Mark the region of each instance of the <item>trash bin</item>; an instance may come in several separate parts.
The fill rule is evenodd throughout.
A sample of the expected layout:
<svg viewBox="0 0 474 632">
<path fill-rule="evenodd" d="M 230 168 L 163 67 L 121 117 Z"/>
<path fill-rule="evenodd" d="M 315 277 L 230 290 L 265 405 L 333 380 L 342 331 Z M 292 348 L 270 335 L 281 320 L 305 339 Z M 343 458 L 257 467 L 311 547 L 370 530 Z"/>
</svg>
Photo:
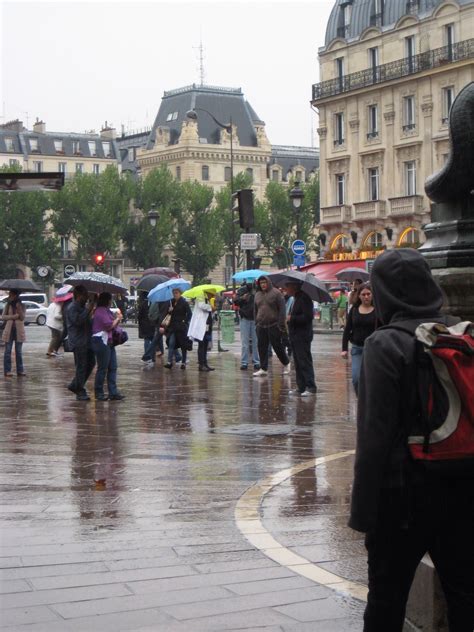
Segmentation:
<svg viewBox="0 0 474 632">
<path fill-rule="evenodd" d="M 233 343 L 235 339 L 235 314 L 233 310 L 222 310 L 219 312 L 220 322 L 221 336 L 222 342 L 227 343 Z"/>
<path fill-rule="evenodd" d="M 334 314 L 333 305 L 329 303 L 321 305 L 321 326 L 331 329 L 333 328 L 333 322 Z"/>
</svg>

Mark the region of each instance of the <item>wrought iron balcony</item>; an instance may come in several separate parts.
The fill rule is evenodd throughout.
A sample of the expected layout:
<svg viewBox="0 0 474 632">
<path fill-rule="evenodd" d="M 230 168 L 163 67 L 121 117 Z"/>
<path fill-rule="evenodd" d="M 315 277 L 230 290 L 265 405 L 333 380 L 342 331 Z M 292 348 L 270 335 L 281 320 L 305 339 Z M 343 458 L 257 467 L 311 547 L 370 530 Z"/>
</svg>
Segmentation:
<svg viewBox="0 0 474 632">
<path fill-rule="evenodd" d="M 378 138 L 379 132 L 376 130 L 374 130 L 367 133 L 367 140 L 374 139 L 374 138 Z"/>
<path fill-rule="evenodd" d="M 416 124 L 414 123 L 410 123 L 402 126 L 403 131 L 406 132 L 414 130 L 416 128 Z"/>
<path fill-rule="evenodd" d="M 333 142 L 334 147 L 338 147 L 344 145 L 345 141 L 345 139 L 343 138 L 338 138 L 340 139 L 335 139 Z"/>
<path fill-rule="evenodd" d="M 312 100 L 314 101 L 389 81 L 401 78 L 450 63 L 474 57 L 474 38 L 408 57 L 403 58 L 392 62 L 339 77 L 313 85 L 312 94 Z"/>
</svg>

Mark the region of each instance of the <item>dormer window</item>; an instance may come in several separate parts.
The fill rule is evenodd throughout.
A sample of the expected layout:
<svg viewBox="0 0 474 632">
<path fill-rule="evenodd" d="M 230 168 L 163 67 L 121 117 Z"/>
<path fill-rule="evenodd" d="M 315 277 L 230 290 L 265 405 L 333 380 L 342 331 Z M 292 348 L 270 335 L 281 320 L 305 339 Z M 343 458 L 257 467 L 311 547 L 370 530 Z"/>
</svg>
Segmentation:
<svg viewBox="0 0 474 632">
<path fill-rule="evenodd" d="M 89 151 L 91 156 L 95 156 L 97 155 L 96 146 L 96 142 L 94 141 L 88 141 L 88 145 Z"/>
<path fill-rule="evenodd" d="M 173 121 L 177 120 L 178 116 L 178 112 L 173 112 L 168 114 L 166 120 L 167 122 L 172 121 Z"/>
<path fill-rule="evenodd" d="M 104 155 L 106 157 L 110 157 L 111 155 L 111 151 L 110 142 L 104 142 L 102 143 Z"/>
<path fill-rule="evenodd" d="M 58 153 L 64 153 L 62 140 L 58 139 L 60 140 L 54 140 L 54 144 L 55 152 Z"/>
<path fill-rule="evenodd" d="M 13 138 L 11 138 L 7 137 L 6 139 L 5 137 L 6 151 L 9 152 L 14 152 L 14 143 Z"/>
<path fill-rule="evenodd" d="M 80 145 L 79 141 L 73 141 L 72 144 L 72 150 L 74 155 L 81 155 Z"/>
<path fill-rule="evenodd" d="M 38 152 L 39 150 L 38 143 L 38 139 L 36 138 L 30 138 L 30 148 L 31 152 Z"/>
</svg>

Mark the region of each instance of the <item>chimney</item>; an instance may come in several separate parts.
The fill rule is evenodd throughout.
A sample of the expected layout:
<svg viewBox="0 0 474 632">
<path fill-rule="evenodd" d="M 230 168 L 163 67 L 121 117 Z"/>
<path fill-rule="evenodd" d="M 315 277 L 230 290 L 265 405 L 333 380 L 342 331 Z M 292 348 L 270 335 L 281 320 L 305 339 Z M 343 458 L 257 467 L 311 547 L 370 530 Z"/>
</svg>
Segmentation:
<svg viewBox="0 0 474 632">
<path fill-rule="evenodd" d="M 116 138 L 116 129 L 108 125 L 107 121 L 106 121 L 104 126 L 101 130 L 100 135 L 101 138 L 105 140 L 115 140 Z"/>
<path fill-rule="evenodd" d="M 21 132 L 25 131 L 25 127 L 23 126 L 23 122 L 18 119 L 16 119 L 7 122 L 1 125 L 0 124 L 0 129 L 2 129 L 11 131 L 16 132 Z"/>
<path fill-rule="evenodd" d="M 33 125 L 33 131 L 36 133 L 45 134 L 46 132 L 46 126 L 45 122 L 41 121 L 40 121 L 37 116 L 36 121 Z"/>
</svg>

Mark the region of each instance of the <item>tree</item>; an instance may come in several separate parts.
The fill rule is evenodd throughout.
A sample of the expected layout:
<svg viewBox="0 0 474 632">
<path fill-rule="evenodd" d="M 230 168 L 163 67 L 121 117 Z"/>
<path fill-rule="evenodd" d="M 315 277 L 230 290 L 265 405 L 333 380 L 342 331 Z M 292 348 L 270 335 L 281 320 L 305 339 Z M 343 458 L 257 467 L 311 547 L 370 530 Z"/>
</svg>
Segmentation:
<svg viewBox="0 0 474 632">
<path fill-rule="evenodd" d="M 0 277 L 15 277 L 17 265 L 23 265 L 31 268 L 35 272 L 37 265 L 46 265 L 55 267 L 59 253 L 59 247 L 58 240 L 47 231 L 47 210 L 49 205 L 48 195 L 41 191 L 35 192 L 1 192 L 0 197 Z M 22 168 L 8 167 L 1 167 L 1 172 L 19 172 Z"/>
<path fill-rule="evenodd" d="M 184 268 L 193 276 L 193 284 L 201 283 L 208 277 L 209 273 L 218 263 L 224 249 L 223 228 L 224 224 L 220 209 L 216 206 L 212 207 L 213 195 L 213 189 L 197 182 L 185 182 L 180 185 L 182 194 L 181 203 L 177 218 L 177 228 L 173 239 L 172 246 L 176 256 L 182 260 Z"/>
<path fill-rule="evenodd" d="M 123 237 L 127 255 L 135 265 L 144 268 L 166 265 L 163 251 L 172 241 L 181 206 L 182 194 L 179 184 L 174 178 L 167 167 L 164 164 L 161 168 L 150 171 L 144 179 L 138 183 L 136 191 L 135 204 L 138 209 L 136 213 L 130 216 L 125 226 Z M 159 218 L 155 227 L 150 226 L 147 215 L 153 206 L 159 214 Z"/>
<path fill-rule="evenodd" d="M 100 175 L 90 174 L 79 174 L 72 180 L 67 182 L 63 189 L 56 197 L 51 195 L 51 206 L 53 210 L 51 221 L 56 234 L 66 237 L 74 237 L 77 243 L 76 252 L 76 260 L 89 258 L 96 252 L 112 255 L 118 251 L 124 228 L 129 216 L 130 203 L 135 191 L 135 186 L 130 176 L 120 175 L 115 167 L 109 165 Z"/>
</svg>

